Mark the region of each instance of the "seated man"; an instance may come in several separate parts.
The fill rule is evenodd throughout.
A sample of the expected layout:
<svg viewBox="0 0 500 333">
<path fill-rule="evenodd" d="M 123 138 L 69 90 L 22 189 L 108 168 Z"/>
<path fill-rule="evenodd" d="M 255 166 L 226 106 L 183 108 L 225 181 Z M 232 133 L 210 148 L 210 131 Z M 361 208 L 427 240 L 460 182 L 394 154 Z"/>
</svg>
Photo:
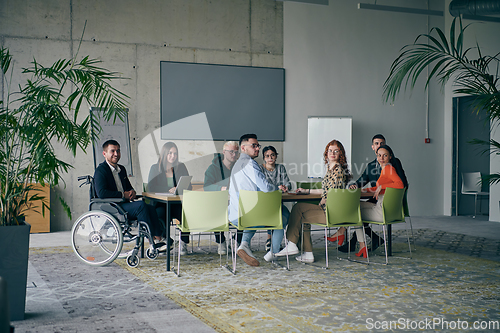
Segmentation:
<svg viewBox="0 0 500 333">
<path fill-rule="evenodd" d="M 238 207 L 239 195 L 240 190 L 269 192 L 277 190 L 278 187 L 268 182 L 265 176 L 257 163 L 254 159 L 258 156 L 261 147 L 255 134 L 246 134 L 240 137 L 241 154 L 232 169 L 229 187 L 229 204 L 228 211 L 229 219 L 233 224 L 237 225 L 239 211 Z M 260 264 L 253 254 L 250 248 L 250 242 L 255 233 L 253 230 L 244 230 L 242 240 L 238 248 L 237 253 L 249 266 L 259 266 Z M 274 260 L 275 254 L 279 252 L 281 243 L 284 236 L 284 229 L 273 231 L 271 250 L 263 257 L 267 261 Z M 287 217 L 283 215 L 283 227 L 285 228 L 288 222 Z"/>
<path fill-rule="evenodd" d="M 214 157 L 211 164 L 205 172 L 204 185 L 204 191 L 223 191 L 228 189 L 231 172 L 234 164 L 238 158 L 239 154 L 239 149 L 238 142 L 234 141 L 226 141 L 223 146 L 222 155 L 217 153 Z M 224 233 L 220 232 L 216 232 L 215 235 L 216 242 L 218 245 L 218 254 L 222 255 L 226 255 L 226 246 Z M 241 243 L 241 233 L 238 233 L 238 243 Z"/>
<path fill-rule="evenodd" d="M 151 235 L 157 243 L 150 244 L 161 251 L 166 250 L 166 245 L 161 241 L 161 229 L 155 209 L 142 201 L 134 201 L 136 198 L 136 193 L 131 184 L 127 176 L 126 170 L 123 166 L 118 164 L 121 157 L 120 146 L 118 142 L 114 140 L 108 140 L 103 145 L 103 153 L 105 160 L 95 169 L 94 178 L 95 190 L 98 198 L 124 198 L 128 200 L 119 204 L 128 214 L 129 218 L 147 223 L 150 229 Z"/>
</svg>

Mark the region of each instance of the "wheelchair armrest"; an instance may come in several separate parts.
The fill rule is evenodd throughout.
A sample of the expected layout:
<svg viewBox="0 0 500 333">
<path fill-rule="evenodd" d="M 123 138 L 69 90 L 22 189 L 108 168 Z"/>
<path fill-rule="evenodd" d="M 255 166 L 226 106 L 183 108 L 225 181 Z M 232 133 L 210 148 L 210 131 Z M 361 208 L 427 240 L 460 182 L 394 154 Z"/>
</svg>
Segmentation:
<svg viewBox="0 0 500 333">
<path fill-rule="evenodd" d="M 127 200 L 123 198 L 95 198 L 90 201 L 93 203 L 117 203 L 126 202 Z"/>
</svg>

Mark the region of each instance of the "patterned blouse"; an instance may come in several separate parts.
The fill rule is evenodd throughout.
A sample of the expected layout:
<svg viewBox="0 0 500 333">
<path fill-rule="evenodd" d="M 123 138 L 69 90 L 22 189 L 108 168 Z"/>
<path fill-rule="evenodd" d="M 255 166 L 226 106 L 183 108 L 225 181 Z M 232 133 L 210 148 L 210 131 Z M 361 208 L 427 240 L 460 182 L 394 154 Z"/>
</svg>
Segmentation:
<svg viewBox="0 0 500 333">
<path fill-rule="evenodd" d="M 328 191 L 333 188 L 338 189 L 344 189 L 346 186 L 348 181 L 347 176 L 344 169 L 338 163 L 333 170 L 328 169 L 322 182 L 322 197 L 326 200 Z M 322 203 L 321 207 L 326 211 L 326 205 Z"/>
</svg>

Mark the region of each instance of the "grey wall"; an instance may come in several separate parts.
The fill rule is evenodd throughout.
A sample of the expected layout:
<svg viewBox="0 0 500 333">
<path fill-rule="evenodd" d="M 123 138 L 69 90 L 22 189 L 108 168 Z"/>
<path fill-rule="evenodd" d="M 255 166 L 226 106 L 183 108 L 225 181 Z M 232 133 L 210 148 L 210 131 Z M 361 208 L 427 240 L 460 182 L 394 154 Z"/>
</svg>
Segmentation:
<svg viewBox="0 0 500 333">
<path fill-rule="evenodd" d="M 350 0 L 336 0 L 325 6 L 285 2 L 284 7 L 284 64 L 287 72 L 286 81 L 286 140 L 284 148 L 285 162 L 292 164 L 306 162 L 307 116 L 352 116 L 353 122 L 352 157 L 352 171 L 356 178 L 363 170 L 367 163 L 376 157 L 371 148 L 371 139 L 374 134 L 381 133 L 385 135 L 388 143 L 403 163 L 410 185 L 409 197 L 411 213 L 415 215 L 443 215 L 443 98 L 434 85 L 430 88 L 429 103 L 430 144 L 424 144 L 426 119 L 426 95 L 421 81 L 409 98 L 409 94 L 401 96 L 394 105 L 384 104 L 382 100 L 383 84 L 389 73 L 389 68 L 402 46 L 413 42 L 416 36 L 427 31 L 428 17 L 423 15 L 383 12 L 357 9 L 357 2 Z M 404 6 L 422 8 L 422 1 L 406 1 Z M 430 26 L 443 26 L 443 18 L 437 19 L 430 17 Z M 293 176 L 295 180 L 304 179 L 307 175 L 300 172 Z M 443 2 L 437 1 L 438 9 L 442 9 Z"/>
<path fill-rule="evenodd" d="M 283 67 L 283 26 L 282 3 L 268 0 L 177 0 L 163 1 L 145 0 L 141 1 L 125 0 L 0 0 L 0 45 L 9 48 L 15 60 L 14 86 L 21 81 L 20 68 L 28 66 L 34 56 L 41 64 L 48 65 L 61 58 L 70 58 L 76 53 L 85 22 L 87 23 L 79 56 L 89 55 L 103 61 L 103 67 L 121 73 L 124 79 L 117 82 L 117 87 L 131 97 L 129 115 L 131 143 L 135 177 L 131 179 L 135 188 L 141 190 L 143 180 L 137 150 L 138 143 L 160 126 L 160 99 L 159 90 L 160 60 L 268 67 Z M 80 151 L 74 160 L 62 149 L 58 149 L 60 155 L 76 167 L 65 178 L 67 186 L 55 189 L 55 193 L 62 196 L 72 208 L 74 219 L 86 210 L 88 203 L 88 190 L 78 188 L 76 176 L 93 173 L 92 151 L 90 146 L 86 154 Z M 188 160 L 188 167 L 195 180 L 203 180 L 203 172 L 212 158 L 203 158 L 204 150 L 197 150 L 198 144 L 190 142 L 179 142 L 181 160 Z M 51 230 L 70 230 L 72 223 L 57 207 L 51 221 Z M 157 159 L 153 148 L 151 160 Z M 215 149 L 220 148 L 221 144 L 215 143 Z"/>
<path fill-rule="evenodd" d="M 434 83 L 426 96 L 422 81 L 411 95 L 402 95 L 393 106 L 382 102 L 382 85 L 388 74 L 390 65 L 403 45 L 412 43 L 417 35 L 428 31 L 428 27 L 437 26 L 447 30 L 451 20 L 447 14 L 444 18 L 356 9 L 358 0 L 331 0 L 329 6 L 267 0 L 197 0 L 143 1 L 121 0 L 0 0 L 0 45 L 9 47 L 15 58 L 14 84 L 20 82 L 20 68 L 28 65 L 33 57 L 47 65 L 60 58 L 69 58 L 76 52 L 85 20 L 87 25 L 80 54 L 102 59 L 105 67 L 122 73 L 124 79 L 116 86 L 131 96 L 130 117 L 133 156 L 136 177 L 132 181 L 139 190 L 143 180 L 139 159 L 138 143 L 159 128 L 159 62 L 163 60 L 273 67 L 284 67 L 286 71 L 286 138 L 285 144 L 276 144 L 294 181 L 306 178 L 307 144 L 307 116 L 353 116 L 353 172 L 356 177 L 374 156 L 369 145 L 374 133 L 383 133 L 404 164 L 411 186 L 409 195 L 412 215 L 438 215 L 451 213 L 451 87 L 443 95 Z M 76 168 L 65 177 L 68 187 L 55 189 L 72 207 L 75 218 L 87 209 L 87 192 L 77 187 L 76 176 L 93 172 L 91 149 L 73 159 L 60 148 L 60 157 L 66 157 Z M 211 160 L 205 156 L 208 150 L 221 149 L 221 142 L 208 147 L 200 142 L 178 142 L 180 149 L 180 159 L 188 161 L 188 168 L 197 180 L 202 180 L 204 170 Z M 492 55 L 498 51 L 500 43 L 497 24 L 476 24 L 472 34 Z M 56 209 L 56 216 L 52 218 L 52 230 L 68 230 L 73 223 Z M 498 205 L 500 190 L 498 186 L 491 189 L 490 218 L 499 221 Z M 431 9 L 446 10 L 449 0 L 429 1 Z M 405 1 L 404 7 L 426 8 L 426 2 L 418 0 Z M 424 144 L 427 107 L 429 111 L 430 144 Z M 499 157 L 492 157 L 491 172 L 500 172 Z M 155 150 L 146 153 L 151 162 L 156 159 Z M 387 0 L 384 5 L 402 5 L 400 1 Z M 498 138 L 500 134 L 498 130 L 492 136 Z"/>
</svg>

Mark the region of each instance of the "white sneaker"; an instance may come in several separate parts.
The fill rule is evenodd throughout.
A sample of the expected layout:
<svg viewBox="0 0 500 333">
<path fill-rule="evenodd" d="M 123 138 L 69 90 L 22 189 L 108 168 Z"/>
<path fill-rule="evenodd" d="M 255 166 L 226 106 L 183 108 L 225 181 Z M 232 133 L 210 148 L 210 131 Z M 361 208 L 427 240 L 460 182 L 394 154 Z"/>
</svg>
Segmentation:
<svg viewBox="0 0 500 333">
<path fill-rule="evenodd" d="M 181 240 L 180 256 L 181 255 L 187 255 L 188 251 L 187 253 L 187 244 L 185 243 Z"/>
<path fill-rule="evenodd" d="M 227 253 L 227 249 L 226 251 L 227 246 L 225 241 L 222 243 L 218 244 L 218 254 L 221 255 L 226 255 Z"/>
<path fill-rule="evenodd" d="M 313 263 L 314 261 L 314 256 L 312 252 L 304 252 L 303 254 L 296 257 L 296 260 L 301 262 L 308 263 Z"/>
<path fill-rule="evenodd" d="M 288 255 L 294 255 L 299 253 L 299 250 L 296 244 L 290 241 L 289 241 L 286 247 L 279 252 L 273 255 L 278 256 L 286 256 L 288 251 Z"/>
<path fill-rule="evenodd" d="M 271 252 L 273 251 L 269 251 L 264 257 L 264 261 L 265 260 L 268 262 L 272 261 L 276 259 L 276 255 Z"/>
<path fill-rule="evenodd" d="M 242 242 L 237 251 L 237 255 L 243 259 L 248 265 L 255 267 L 259 266 L 260 264 L 259 262 L 253 254 L 247 242 Z"/>
</svg>

